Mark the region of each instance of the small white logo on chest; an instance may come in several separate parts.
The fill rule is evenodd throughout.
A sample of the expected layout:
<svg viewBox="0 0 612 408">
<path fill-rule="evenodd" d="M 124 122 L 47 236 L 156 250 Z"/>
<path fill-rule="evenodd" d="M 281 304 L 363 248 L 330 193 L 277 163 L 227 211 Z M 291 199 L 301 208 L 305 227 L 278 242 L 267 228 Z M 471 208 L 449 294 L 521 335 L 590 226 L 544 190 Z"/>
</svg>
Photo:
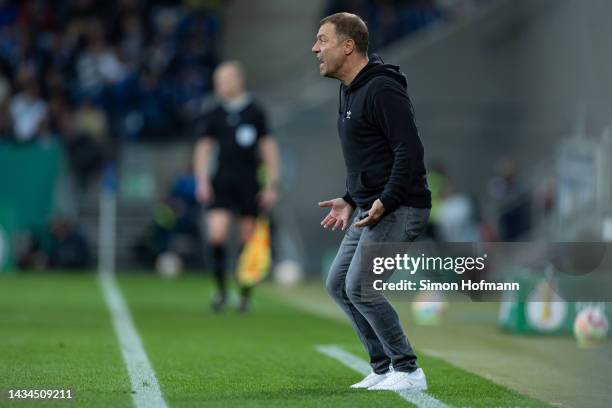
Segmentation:
<svg viewBox="0 0 612 408">
<path fill-rule="evenodd" d="M 351 119 L 351 112 L 349 109 L 346 113 L 346 119 Z"/>
</svg>

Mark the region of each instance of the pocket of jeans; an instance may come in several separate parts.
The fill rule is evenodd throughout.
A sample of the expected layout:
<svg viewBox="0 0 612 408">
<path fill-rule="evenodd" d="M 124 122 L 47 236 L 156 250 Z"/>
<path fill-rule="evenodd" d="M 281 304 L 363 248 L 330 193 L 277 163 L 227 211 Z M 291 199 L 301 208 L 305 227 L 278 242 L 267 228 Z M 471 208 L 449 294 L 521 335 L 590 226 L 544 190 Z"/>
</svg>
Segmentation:
<svg viewBox="0 0 612 408">
<path fill-rule="evenodd" d="M 418 208 L 408 207 L 408 214 L 405 223 L 405 231 L 406 237 L 408 241 L 413 241 L 424 232 L 425 232 L 427 225 L 429 219 L 430 209 L 424 208 Z"/>
</svg>

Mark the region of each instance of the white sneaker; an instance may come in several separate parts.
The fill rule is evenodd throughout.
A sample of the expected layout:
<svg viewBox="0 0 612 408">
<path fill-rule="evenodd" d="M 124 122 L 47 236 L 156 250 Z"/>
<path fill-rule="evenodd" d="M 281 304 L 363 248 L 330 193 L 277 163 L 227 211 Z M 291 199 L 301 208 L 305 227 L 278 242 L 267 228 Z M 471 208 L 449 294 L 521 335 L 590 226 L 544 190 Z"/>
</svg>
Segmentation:
<svg viewBox="0 0 612 408">
<path fill-rule="evenodd" d="M 372 372 L 359 382 L 354 384 L 349 387 L 352 388 L 368 388 L 373 386 L 379 383 L 387 378 L 391 373 L 390 372 L 383 374 L 379 374 Z"/>
<path fill-rule="evenodd" d="M 388 377 L 367 389 L 372 390 L 381 390 L 400 391 L 404 390 L 409 391 L 423 391 L 427 390 L 427 386 L 425 374 L 421 368 L 419 368 L 411 373 L 395 371 L 387 376 Z"/>
</svg>

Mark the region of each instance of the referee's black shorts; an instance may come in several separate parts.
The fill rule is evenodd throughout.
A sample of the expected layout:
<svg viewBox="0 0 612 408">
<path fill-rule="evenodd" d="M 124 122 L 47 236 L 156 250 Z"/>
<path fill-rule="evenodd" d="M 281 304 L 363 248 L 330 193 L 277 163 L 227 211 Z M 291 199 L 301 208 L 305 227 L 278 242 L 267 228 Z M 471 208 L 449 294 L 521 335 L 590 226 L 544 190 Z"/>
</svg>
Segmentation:
<svg viewBox="0 0 612 408">
<path fill-rule="evenodd" d="M 217 177 L 212 180 L 212 185 L 214 193 L 214 198 L 213 202 L 208 209 L 227 209 L 241 216 L 249 216 L 256 217 L 259 213 L 259 205 L 257 197 L 260 188 L 256 180 L 249 177 L 238 179 L 234 178 L 230 179 Z"/>
</svg>

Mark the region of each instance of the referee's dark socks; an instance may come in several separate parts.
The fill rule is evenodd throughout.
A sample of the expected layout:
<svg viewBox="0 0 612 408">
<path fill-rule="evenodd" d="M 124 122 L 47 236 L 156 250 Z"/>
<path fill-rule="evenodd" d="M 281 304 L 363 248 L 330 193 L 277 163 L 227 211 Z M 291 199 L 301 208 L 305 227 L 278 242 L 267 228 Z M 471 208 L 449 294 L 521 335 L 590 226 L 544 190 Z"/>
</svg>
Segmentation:
<svg viewBox="0 0 612 408">
<path fill-rule="evenodd" d="M 252 292 L 252 287 L 248 286 L 242 286 L 240 289 L 240 294 L 243 299 L 248 299 L 250 296 Z"/>
<path fill-rule="evenodd" d="M 226 249 L 225 245 L 212 245 L 213 272 L 218 292 L 224 299 L 226 295 L 226 278 L 225 274 L 226 262 Z"/>
<path fill-rule="evenodd" d="M 252 291 L 252 287 L 248 286 L 241 286 L 239 290 L 240 290 L 240 295 L 242 299 L 243 302 L 247 301 L 250 297 Z M 242 253 L 245 246 L 246 245 L 242 242 L 239 246 L 239 253 Z"/>
</svg>

